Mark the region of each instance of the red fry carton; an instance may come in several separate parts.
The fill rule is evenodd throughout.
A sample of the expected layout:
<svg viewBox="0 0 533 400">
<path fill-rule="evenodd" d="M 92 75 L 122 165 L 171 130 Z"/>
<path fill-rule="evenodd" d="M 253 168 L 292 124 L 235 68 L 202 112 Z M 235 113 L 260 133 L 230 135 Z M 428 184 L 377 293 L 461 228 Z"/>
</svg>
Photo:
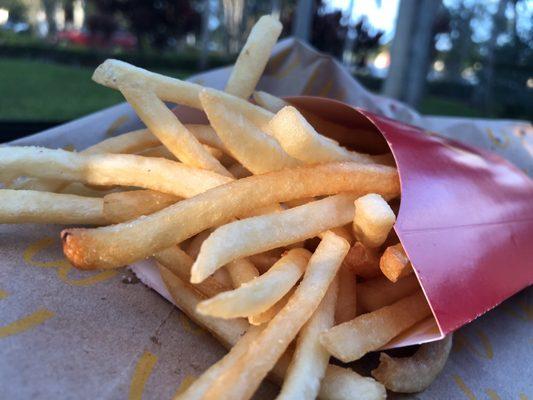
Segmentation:
<svg viewBox="0 0 533 400">
<path fill-rule="evenodd" d="M 408 256 L 433 312 L 434 319 L 423 322 L 390 343 L 387 347 L 396 347 L 438 339 L 480 316 L 517 292 L 533 283 L 533 181 L 519 169 L 499 156 L 486 151 L 470 147 L 423 130 L 331 99 L 312 97 L 296 97 L 287 99 L 297 108 L 350 128 L 354 128 L 354 135 L 322 131 L 348 148 L 378 153 L 390 148 L 396 161 L 402 188 L 401 203 L 395 230 Z M 366 132 L 374 132 L 371 137 Z"/>
</svg>

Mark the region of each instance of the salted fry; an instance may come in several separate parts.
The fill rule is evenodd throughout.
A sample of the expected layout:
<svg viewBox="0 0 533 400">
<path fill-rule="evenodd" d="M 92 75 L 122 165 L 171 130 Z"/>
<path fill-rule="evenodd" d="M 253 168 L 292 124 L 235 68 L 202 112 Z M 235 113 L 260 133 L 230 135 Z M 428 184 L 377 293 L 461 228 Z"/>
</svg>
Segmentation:
<svg viewBox="0 0 533 400">
<path fill-rule="evenodd" d="M 222 400 L 227 399 L 236 400 L 250 398 L 263 379 L 274 366 L 302 327 L 306 323 L 317 308 L 325 295 L 349 247 L 347 241 L 331 233 L 324 237 L 311 258 L 302 281 L 287 304 L 268 324 L 255 341 L 251 345 L 248 351 L 233 368 L 221 377 L 211 388 L 206 395 L 205 400 L 218 399 Z"/>
<path fill-rule="evenodd" d="M 80 152 L 84 154 L 101 154 L 105 153 L 126 154 L 133 154 L 147 148 L 154 147 L 160 144 L 160 140 L 147 129 L 140 129 L 108 138 L 89 147 Z"/>
<path fill-rule="evenodd" d="M 137 153 L 139 155 L 146 157 L 155 157 L 164 158 L 175 161 L 178 159 L 164 146 L 159 146 L 155 147 L 149 148 Z"/>
<path fill-rule="evenodd" d="M 248 99 L 254 90 L 264 70 L 272 51 L 282 30 L 282 26 L 279 20 L 269 15 L 265 15 L 260 18 L 253 27 L 235 63 L 227 84 L 225 90 L 226 92 L 241 98 Z"/>
<path fill-rule="evenodd" d="M 356 242 L 350 249 L 345 259 L 344 263 L 352 268 L 356 275 L 366 278 L 373 278 L 382 275 L 379 266 L 379 257 L 375 251 L 366 247 L 359 242 Z"/>
<path fill-rule="evenodd" d="M 371 312 L 393 303 L 415 292 L 420 286 L 416 276 L 412 275 L 401 279 L 394 283 L 383 277 L 367 280 L 357 285 L 357 301 L 359 306 L 366 312 Z"/>
<path fill-rule="evenodd" d="M 190 269 L 194 261 L 187 253 L 177 246 L 172 246 L 155 254 L 154 256 L 158 263 L 165 267 L 184 281 L 188 282 L 190 278 Z M 231 290 L 231 286 L 224 284 L 221 280 L 214 277 L 210 277 L 198 285 L 194 285 L 194 288 L 206 297 L 211 297 L 226 291 Z"/>
<path fill-rule="evenodd" d="M 201 246 L 205 240 L 209 237 L 212 232 L 212 229 L 208 229 L 204 231 L 199 233 L 192 238 L 189 243 L 186 249 L 187 254 L 194 259 L 196 259 L 200 251 Z"/>
<path fill-rule="evenodd" d="M 306 163 L 322 163 L 340 161 L 355 161 L 365 163 L 373 163 L 370 156 L 350 151 L 344 148 L 334 141 L 316 132 L 309 122 L 301 115 L 297 109 L 291 106 L 287 106 L 277 113 L 270 122 L 267 128 L 267 132 L 273 135 L 279 142 L 285 151 L 294 158 Z"/>
<path fill-rule="evenodd" d="M 253 280 L 258 277 L 259 277 L 260 273 L 251 261 L 247 259 L 243 258 L 241 259 L 235 260 L 227 264 L 226 268 L 233 284 L 233 288 L 238 288 L 245 283 Z"/>
<path fill-rule="evenodd" d="M 380 268 L 383 273 L 390 281 L 395 282 L 400 278 L 404 277 L 413 273 L 413 270 L 410 262 L 401 244 L 399 243 L 395 245 L 387 247 L 380 259 Z"/>
<path fill-rule="evenodd" d="M 412 357 L 398 358 L 393 358 L 384 353 L 380 353 L 380 362 L 378 368 L 372 371 L 372 376 L 384 385 L 388 389 L 400 393 L 416 393 L 428 388 L 442 370 L 448 358 L 452 345 L 452 334 L 451 334 L 443 339 L 438 341 L 421 345 L 421 346 Z"/>
<path fill-rule="evenodd" d="M 253 98 L 256 103 L 257 104 L 267 110 L 273 113 L 276 113 L 289 104 L 284 100 L 269 93 L 262 91 L 255 91 L 253 94 Z"/>
<path fill-rule="evenodd" d="M 108 185 L 135 186 L 171 194 L 182 197 L 191 197 L 210 188 L 228 182 L 232 179 L 210 171 L 190 167 L 180 163 L 168 160 L 127 154 L 100 154 L 88 155 L 78 154 L 58 149 L 54 150 L 34 146 L 22 147 L 13 146 L 0 149 L 0 175 L 15 171 L 21 175 L 26 175 L 44 178 L 58 178 L 68 181 L 76 181 L 96 185 Z"/>
<path fill-rule="evenodd" d="M 417 292 L 390 305 L 369 313 L 361 315 L 352 320 L 336 326 L 321 334 L 320 339 L 323 346 L 327 348 L 331 355 L 344 362 L 356 361 L 367 353 L 378 349 L 402 332 L 416 323 L 431 315 L 431 311 L 422 292 Z"/>
<path fill-rule="evenodd" d="M 145 215 L 151 214 L 179 201 L 180 197 L 165 193 L 149 190 L 133 190 L 128 191 L 112 193 L 105 195 L 103 201 L 103 211 L 106 219 L 111 223 L 117 223 L 127 221 Z"/>
<path fill-rule="evenodd" d="M 295 352 L 287 371 L 280 393 L 277 398 L 279 400 L 302 399 L 312 399 L 316 398 L 319 392 L 322 379 L 325 375 L 329 362 L 330 355 L 322 346 L 319 341 L 319 337 L 320 333 L 330 328 L 334 325 L 334 317 L 338 286 L 338 279 L 334 279 L 322 301 L 310 319 L 304 326 L 298 335 Z"/>
<path fill-rule="evenodd" d="M 355 399 L 376 400 L 385 400 L 387 396 L 385 388 L 383 385 L 371 378 L 361 376 L 349 368 L 343 368 L 336 365 L 330 364 L 327 369 L 325 378 L 322 380 L 320 388 L 319 399 L 326 400 L 351 400 Z"/>
<path fill-rule="evenodd" d="M 251 325 L 260 325 L 270 321 L 276 315 L 277 315 L 280 310 L 283 309 L 294 292 L 295 288 L 294 286 L 290 291 L 285 294 L 281 299 L 268 309 L 261 313 L 253 315 L 248 317 L 248 320 Z"/>
<path fill-rule="evenodd" d="M 351 245 L 353 244 L 354 240 L 352 235 L 348 229 L 344 226 L 341 226 L 329 229 L 331 231 L 344 239 Z"/>
<path fill-rule="evenodd" d="M 191 282 L 196 283 L 200 282 L 216 270 L 230 261 L 304 240 L 317 235 L 330 228 L 343 225 L 350 221 L 353 215 L 353 200 L 356 196 L 348 194 L 340 194 L 277 213 L 254 217 L 232 222 L 216 229 L 202 245 L 201 250 L 191 271 Z M 237 241 L 231 238 L 240 238 Z M 270 232 L 266 236 L 265 232 Z"/>
<path fill-rule="evenodd" d="M 296 283 L 302 275 L 309 260 L 310 254 L 307 250 L 301 249 L 292 249 L 284 256 L 264 274 L 246 283 L 231 291 L 225 292 L 204 301 L 198 305 L 197 311 L 203 314 L 223 318 L 247 317 L 253 315 L 266 311 L 282 298 Z"/>
<path fill-rule="evenodd" d="M 229 172 L 207 151 L 187 128 L 181 123 L 173 112 L 159 99 L 155 93 L 145 88 L 141 85 L 135 85 L 126 84 L 119 85 L 119 89 L 126 99 L 134 109 L 140 118 L 150 130 L 163 144 L 173 154 L 181 161 L 185 164 L 195 167 L 214 171 L 222 175 L 230 176 Z"/>
<path fill-rule="evenodd" d="M 199 109 L 203 109 L 199 97 L 199 95 L 204 86 L 168 77 L 148 71 L 118 60 L 108 59 L 97 68 L 94 73 L 92 78 L 95 82 L 114 89 L 119 89 L 119 86 L 128 82 L 134 82 L 155 93 L 159 99 L 166 101 Z M 274 114 L 258 106 L 252 104 L 245 100 L 220 91 L 220 93 L 225 102 L 236 108 L 247 116 L 252 122 L 260 127 L 265 127 Z"/>
<path fill-rule="evenodd" d="M 271 250 L 257 254 L 251 255 L 253 256 L 247 257 L 251 260 L 261 273 L 265 273 L 273 265 L 277 262 L 284 252 L 283 249 L 275 249 Z"/>
<path fill-rule="evenodd" d="M 161 142 L 146 129 L 141 129 L 110 138 L 104 140 L 80 152 L 82 154 L 123 153 L 135 153 L 149 147 L 156 146 Z M 68 184 L 59 179 L 42 179 L 28 178 L 19 183 L 9 186 L 13 189 L 23 189 L 44 191 L 51 192 L 58 192 Z"/>
<path fill-rule="evenodd" d="M 230 154 L 248 170 L 255 174 L 259 174 L 296 166 L 301 163 L 287 154 L 275 139 L 263 132 L 244 116 L 225 106 L 217 96 L 217 91 L 205 89 L 200 94 L 200 99 L 209 120 Z"/>
<path fill-rule="evenodd" d="M 202 299 L 198 292 L 163 266 L 159 266 L 159 270 L 166 286 L 173 298 L 176 305 L 194 321 L 208 330 L 227 348 L 235 345 L 247 330 L 249 325 L 242 319 L 229 320 L 207 317 L 196 313 L 196 306 Z M 319 398 L 325 400 L 352 400 L 352 395 L 363 394 L 367 397 L 359 397 L 371 400 L 381 400 L 385 398 L 385 390 L 382 385 L 371 378 L 363 378 L 350 369 L 340 367 L 330 364 L 321 385 Z M 277 383 L 281 382 L 290 360 L 285 353 L 280 359 L 272 371 L 272 377 Z"/>
<path fill-rule="evenodd" d="M 245 319 L 241 319 L 225 320 L 202 315 L 196 312 L 196 306 L 203 299 L 194 288 L 182 280 L 168 269 L 161 265 L 158 265 L 159 272 L 165 285 L 172 297 L 177 307 L 189 317 L 193 321 L 206 329 L 226 347 L 230 347 L 238 342 L 247 330 L 249 325 Z"/>
<path fill-rule="evenodd" d="M 246 332 L 224 357 L 216 363 L 211 366 L 182 393 L 172 399 L 174 400 L 202 400 L 205 394 L 214 383 L 225 373 L 232 369 L 239 360 L 247 351 L 249 347 L 262 331 L 262 328 L 258 327 L 250 327 Z"/>
<path fill-rule="evenodd" d="M 99 225 L 107 222 L 104 216 L 103 209 L 103 200 L 99 198 L 84 197 L 66 194 L 59 194 L 36 191 L 20 190 L 0 189 L 0 224 L 13 223 L 41 223 L 64 224 L 80 224 Z"/>
<path fill-rule="evenodd" d="M 228 170 L 234 177 L 238 179 L 250 176 L 252 173 L 240 164 L 239 163 L 235 163 L 228 168 Z"/>
<path fill-rule="evenodd" d="M 362 165 L 355 163 L 340 163 L 301 167 L 240 179 L 179 202 L 155 213 L 129 222 L 96 229 L 70 229 L 62 231 L 63 250 L 68 259 L 80 269 L 113 268 L 137 261 L 182 241 L 206 229 L 220 225 L 237 216 L 265 206 L 297 198 L 333 194 L 341 192 L 376 193 L 393 197 L 399 194 L 399 182 L 396 170 L 389 167 L 373 165 Z M 209 171 L 200 171 L 204 174 L 215 174 Z M 172 161 L 162 160 L 168 164 Z"/>
<path fill-rule="evenodd" d="M 339 279 L 339 287 L 336 306 L 335 309 L 335 323 L 338 324 L 351 320 L 357 316 L 357 285 L 355 272 L 349 267 L 344 262 L 338 273 Z"/>
<path fill-rule="evenodd" d="M 395 222 L 396 218 L 394 213 L 388 203 L 380 196 L 376 194 L 368 194 L 355 200 L 355 211 L 353 223 L 353 229 L 356 239 L 366 246 L 372 248 L 380 247 L 386 240 Z"/>
</svg>

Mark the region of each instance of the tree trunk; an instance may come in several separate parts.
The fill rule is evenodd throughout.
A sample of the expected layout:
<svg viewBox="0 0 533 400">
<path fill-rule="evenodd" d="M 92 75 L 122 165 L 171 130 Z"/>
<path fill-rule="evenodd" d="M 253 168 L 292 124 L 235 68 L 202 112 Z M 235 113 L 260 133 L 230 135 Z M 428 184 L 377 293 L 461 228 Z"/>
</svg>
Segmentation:
<svg viewBox="0 0 533 400">
<path fill-rule="evenodd" d="M 441 3 L 440 0 L 421 0 L 417 19 L 418 23 L 415 25 L 414 36 L 411 42 L 411 57 L 410 67 L 407 71 L 407 89 L 405 95 L 405 101 L 410 105 L 417 109 L 424 94 L 427 80 L 427 77 L 431 61 L 431 52 L 433 44 L 433 24 Z"/>
<path fill-rule="evenodd" d="M 48 27 L 48 34 L 49 36 L 54 35 L 57 31 L 57 26 L 55 18 L 55 13 L 57 4 L 57 0 L 43 0 L 43 4 L 45 15 L 46 20 Z"/>
<path fill-rule="evenodd" d="M 383 94 L 387 96 L 402 100 L 404 96 L 406 84 L 405 79 L 407 70 L 409 66 L 410 45 L 413 34 L 413 29 L 415 22 L 417 8 L 419 4 L 419 0 L 401 0 L 396 23 L 396 30 L 391 48 L 390 54 L 391 60 L 387 76 L 384 85 Z"/>
<path fill-rule="evenodd" d="M 310 42 L 310 37 L 313 15 L 313 0 L 298 0 L 296 11 L 294 15 L 293 30 L 293 36 L 305 42 Z"/>
<path fill-rule="evenodd" d="M 201 51 L 198 66 L 200 70 L 205 70 L 207 66 L 208 57 L 209 49 L 209 22 L 211 14 L 211 0 L 204 0 L 203 3 L 202 20 L 201 35 L 200 39 L 201 45 Z"/>
<path fill-rule="evenodd" d="M 492 25 L 491 36 L 488 44 L 487 51 L 486 66 L 485 66 L 483 75 L 480 86 L 481 98 L 484 112 L 486 115 L 490 115 L 493 107 L 492 96 L 494 81 L 494 73 L 495 55 L 498 37 L 503 31 L 505 27 L 505 11 L 508 0 L 499 0 L 497 12 L 494 15 L 492 19 Z"/>
<path fill-rule="evenodd" d="M 433 38 L 433 25 L 441 0 L 401 0 L 396 26 L 396 31 L 392 45 L 391 62 L 383 91 L 385 95 L 404 101 L 416 108 L 424 92 L 430 59 L 430 55 Z"/>
</svg>

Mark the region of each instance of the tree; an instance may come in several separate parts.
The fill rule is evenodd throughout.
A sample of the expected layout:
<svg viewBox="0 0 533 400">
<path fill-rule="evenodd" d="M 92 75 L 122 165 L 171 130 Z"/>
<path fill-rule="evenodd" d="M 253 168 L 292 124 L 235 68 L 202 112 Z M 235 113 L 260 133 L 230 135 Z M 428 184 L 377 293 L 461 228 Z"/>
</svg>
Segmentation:
<svg viewBox="0 0 533 400">
<path fill-rule="evenodd" d="M 181 37 L 188 33 L 198 34 L 201 24 L 201 16 L 195 7 L 196 3 L 188 0 L 92 0 L 99 14 L 122 19 L 126 22 L 129 28 L 137 38 L 139 49 L 150 46 L 160 49 L 167 47 L 177 38 Z"/>
<path fill-rule="evenodd" d="M 411 105 L 416 107 L 421 99 L 424 91 L 428 69 L 432 59 L 432 53 L 434 46 L 435 34 L 443 29 L 443 24 L 437 17 L 441 4 L 441 0 L 401 0 L 396 26 L 396 31 L 391 50 L 391 62 L 387 78 L 384 87 L 384 94 L 404 101 Z"/>
</svg>

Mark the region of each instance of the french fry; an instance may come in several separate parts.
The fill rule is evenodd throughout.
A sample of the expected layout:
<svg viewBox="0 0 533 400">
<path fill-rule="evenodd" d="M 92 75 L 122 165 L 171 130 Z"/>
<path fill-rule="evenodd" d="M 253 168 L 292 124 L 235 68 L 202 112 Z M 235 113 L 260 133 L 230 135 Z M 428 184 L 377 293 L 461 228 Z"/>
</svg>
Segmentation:
<svg viewBox="0 0 533 400">
<path fill-rule="evenodd" d="M 323 163 L 339 161 L 355 161 L 365 163 L 373 163 L 371 156 L 350 151 L 342 147 L 336 142 L 316 132 L 309 122 L 299 113 L 297 109 L 291 106 L 287 106 L 277 113 L 270 122 L 267 128 L 267 132 L 273 135 L 279 142 L 285 151 L 294 158 L 306 163 Z"/>
<path fill-rule="evenodd" d="M 249 326 L 246 320 L 241 318 L 239 319 L 225 320 L 202 315 L 196 312 L 196 306 L 203 299 L 194 288 L 183 281 L 169 270 L 163 266 L 159 264 L 158 268 L 164 283 L 177 307 L 193 321 L 207 330 L 227 348 L 237 343 L 240 338 L 244 335 Z"/>
<path fill-rule="evenodd" d="M 428 387 L 435 379 L 442 370 L 448 358 L 452 345 L 452 334 L 443 339 L 438 341 L 421 345 L 421 346 L 412 357 L 398 358 L 393 358 L 384 353 L 380 353 L 380 362 L 378 368 L 372 371 L 372 376 L 382 383 L 388 389 L 400 393 L 414 393 L 422 391 Z"/>
<path fill-rule="evenodd" d="M 166 147 L 161 145 L 161 146 L 154 147 L 146 149 L 137 153 L 139 155 L 146 157 L 152 157 L 169 159 L 170 160 L 177 161 L 177 159 Z"/>
<path fill-rule="evenodd" d="M 395 245 L 387 247 L 380 259 L 380 268 L 383 273 L 390 281 L 395 282 L 400 278 L 404 277 L 413 273 L 413 270 L 410 262 L 401 244 L 399 243 Z"/>
<path fill-rule="evenodd" d="M 85 197 L 92 197 L 101 198 L 108 194 L 113 193 L 116 188 L 109 189 L 108 187 L 102 186 L 96 186 L 90 187 L 80 183 L 75 182 L 71 183 L 67 183 L 63 188 L 64 182 L 61 181 L 61 187 L 59 192 L 65 194 L 70 194 Z M 44 188 L 45 185 L 51 184 L 53 180 L 45 179 L 41 180 L 39 179 L 29 178 L 29 180 L 35 181 L 39 186 L 38 192 L 40 188 Z M 100 189 L 104 188 L 104 190 Z"/>
<path fill-rule="evenodd" d="M 196 306 L 202 299 L 198 292 L 160 264 L 159 269 L 164 283 L 178 307 L 194 321 L 208 330 L 227 348 L 236 344 L 245 333 L 249 326 L 244 319 L 228 320 L 206 317 L 196 312 Z M 385 396 L 385 389 L 382 385 L 371 378 L 363 378 L 350 369 L 340 367 L 330 364 L 321 385 L 319 398 L 323 400 L 350 400 L 358 394 L 365 395 L 360 397 L 369 400 L 383 400 Z M 271 379 L 280 384 L 290 362 L 288 355 L 284 354 L 272 370 Z"/>
<path fill-rule="evenodd" d="M 191 257 L 191 258 L 196 259 L 200 251 L 201 246 L 204 241 L 209 237 L 212 232 L 212 229 L 208 229 L 204 231 L 199 233 L 192 238 L 191 239 L 186 249 L 187 254 Z"/>
<path fill-rule="evenodd" d="M 194 261 L 187 253 L 177 246 L 173 246 L 156 253 L 154 256 L 157 262 L 176 275 L 181 279 L 188 282 L 190 278 L 190 269 Z M 226 291 L 231 290 L 231 286 L 224 284 L 221 280 L 214 277 L 210 277 L 198 285 L 194 285 L 194 289 L 198 291 L 203 295 L 207 297 L 211 297 Z"/>
<path fill-rule="evenodd" d="M 369 313 L 361 315 L 352 320 L 336 326 L 321 334 L 320 339 L 323 346 L 328 350 L 331 355 L 344 362 L 351 362 L 359 359 L 367 353 L 378 349 L 402 332 L 416 323 L 431 315 L 431 311 L 422 292 L 417 292 L 390 305 Z"/>
<path fill-rule="evenodd" d="M 349 267 L 344 262 L 338 273 L 339 279 L 339 287 L 336 306 L 335 309 L 335 323 L 338 324 L 351 320 L 357 316 L 357 289 L 355 272 Z"/>
<path fill-rule="evenodd" d="M 253 27 L 235 63 L 227 84 L 224 91 L 241 98 L 248 99 L 257 85 L 267 63 L 273 48 L 282 30 L 282 26 L 279 20 L 269 15 L 265 15 L 260 18 Z"/>
<path fill-rule="evenodd" d="M 142 259 L 184 240 L 206 229 L 220 225 L 240 215 L 261 207 L 301 197 L 320 196 L 342 192 L 375 193 L 393 197 L 399 194 L 399 182 L 396 170 L 389 167 L 373 165 L 362 165 L 355 163 L 340 163 L 301 167 L 240 179 L 177 203 L 155 213 L 129 222 L 96 229 L 70 229 L 62 231 L 63 250 L 68 259 L 80 269 L 115 268 Z M 202 171 L 202 174 L 215 174 L 209 171 Z M 168 163 L 172 161 L 162 160 Z"/>
<path fill-rule="evenodd" d="M 228 170 L 234 177 L 238 179 L 250 176 L 253 174 L 240 164 L 239 163 L 235 163 L 228 168 Z"/>
<path fill-rule="evenodd" d="M 354 239 L 349 230 L 344 226 L 341 226 L 329 229 L 331 231 L 344 239 L 351 245 L 353 244 L 354 240 Z"/>
<path fill-rule="evenodd" d="M 204 301 L 198 305 L 197 310 L 199 313 L 216 317 L 228 319 L 229 318 L 246 317 L 261 313 L 267 310 L 280 300 L 296 283 L 302 275 L 309 260 L 310 254 L 307 250 L 301 249 L 292 249 L 284 256 L 264 274 L 246 283 L 231 291 L 225 292 Z"/>
<path fill-rule="evenodd" d="M 103 200 L 99 198 L 84 197 L 66 194 L 61 194 L 24 190 L 20 190 L 0 189 L 0 224 L 15 223 L 41 223 L 64 224 L 79 224 L 100 225 L 107 223 L 103 211 Z"/>
<path fill-rule="evenodd" d="M 140 84 L 134 86 L 130 84 L 119 84 L 119 89 L 126 99 L 153 134 L 158 137 L 165 147 L 181 161 L 187 165 L 203 169 L 211 170 L 225 176 L 230 176 L 229 172 L 207 151 L 187 128 L 181 123 L 173 112 L 159 99 L 155 93 L 145 88 Z"/>
<path fill-rule="evenodd" d="M 344 263 L 352 268 L 357 275 L 367 279 L 376 277 L 382 275 L 379 266 L 379 258 L 375 251 L 366 247 L 359 242 L 356 242 L 350 249 L 345 259 Z"/>
<path fill-rule="evenodd" d="M 233 284 L 233 288 L 238 288 L 245 283 L 253 280 L 258 277 L 259 277 L 260 273 L 250 260 L 243 258 L 241 259 L 235 260 L 227 264 L 226 268 Z"/>
<path fill-rule="evenodd" d="M 223 151 L 227 154 L 227 150 L 222 142 L 214 130 L 210 125 L 194 124 L 185 124 L 185 126 L 197 139 L 201 143 L 209 146 Z"/>
<path fill-rule="evenodd" d="M 142 129 L 130 132 L 104 140 L 80 152 L 82 154 L 122 153 L 135 153 L 148 147 L 152 147 L 160 144 L 159 140 L 146 129 Z M 13 189 L 23 189 L 53 192 L 58 192 L 67 185 L 63 180 L 57 179 L 41 179 L 29 178 L 21 182 L 10 186 Z"/>
<path fill-rule="evenodd" d="M 253 98 L 256 104 L 269 111 L 273 113 L 276 113 L 286 106 L 290 105 L 286 101 L 271 94 L 263 91 L 255 91 L 253 94 Z"/>
<path fill-rule="evenodd" d="M 348 194 L 340 194 L 277 213 L 254 217 L 232 222 L 216 229 L 202 245 L 201 250 L 191 270 L 191 282 L 196 283 L 200 282 L 216 270 L 230 261 L 304 240 L 317 235 L 330 228 L 344 225 L 352 219 L 353 213 L 353 201 L 356 196 Z M 237 242 L 231 238 L 240 238 Z M 270 232 L 266 236 L 265 232 Z"/>
<path fill-rule="evenodd" d="M 277 302 L 267 310 L 261 313 L 253 315 L 248 317 L 248 320 L 251 325 L 260 325 L 270 321 L 276 315 L 277 315 L 280 310 L 283 309 L 294 292 L 295 288 L 294 287 Z"/>
<path fill-rule="evenodd" d="M 92 79 L 99 84 L 115 89 L 119 89 L 119 86 L 128 82 L 135 82 L 149 90 L 153 91 L 159 99 L 166 101 L 199 109 L 203 109 L 198 95 L 204 87 L 194 83 L 182 81 L 178 79 L 168 77 L 148 71 L 118 60 L 108 59 L 97 68 L 94 73 Z M 252 104 L 245 100 L 220 91 L 219 95 L 223 97 L 225 103 L 236 108 L 255 124 L 261 128 L 266 126 L 274 114 L 258 106 Z"/>
<path fill-rule="evenodd" d="M 376 194 L 368 194 L 355 200 L 355 211 L 353 223 L 353 229 L 356 239 L 367 247 L 376 248 L 382 245 L 386 240 L 395 222 L 396 218 L 394 213 L 386 201 L 380 196 Z"/>
<path fill-rule="evenodd" d="M 53 150 L 34 146 L 22 147 L 13 146 L 0 148 L 0 175 L 14 171 L 21 175 L 26 175 L 44 178 L 60 178 L 66 181 L 76 181 L 96 185 L 107 185 L 136 186 L 171 194 L 182 197 L 191 197 L 210 188 L 230 181 L 232 179 L 213 172 L 190 167 L 177 162 L 163 159 L 145 157 L 127 154 L 100 154 L 88 155 L 78 154 L 62 150 Z"/>
<path fill-rule="evenodd" d="M 261 273 L 265 273 L 273 265 L 277 262 L 282 255 L 284 251 L 281 249 L 274 249 L 247 257 L 251 260 Z"/>
<path fill-rule="evenodd" d="M 280 393 L 277 398 L 279 400 L 302 399 L 312 399 L 316 398 L 319 392 L 322 379 L 324 378 L 329 362 L 330 355 L 321 345 L 318 338 L 320 333 L 330 328 L 334 325 L 334 317 L 338 288 L 338 279 L 334 279 L 331 284 L 324 298 L 310 319 L 304 326 L 298 335 L 295 351 L 292 359 L 287 371 Z"/>
<path fill-rule="evenodd" d="M 311 258 L 302 281 L 287 304 L 268 324 L 255 341 L 251 345 L 248 351 L 233 368 L 217 380 L 205 396 L 205 400 L 218 399 L 222 400 L 227 399 L 236 400 L 250 398 L 263 379 L 274 366 L 302 327 L 316 310 L 326 293 L 349 247 L 347 241 L 331 233 L 324 237 Z"/>
<path fill-rule="evenodd" d="M 371 378 L 367 377 L 363 377 L 350 369 L 340 367 L 336 365 L 330 364 L 327 369 L 325 378 L 322 380 L 320 388 L 319 399 L 326 400 L 351 400 L 355 399 L 378 400 L 385 400 L 387 395 L 386 391 L 383 385 Z"/>
<path fill-rule="evenodd" d="M 416 276 L 412 275 L 401 279 L 394 283 L 383 277 L 367 280 L 357 285 L 357 301 L 359 306 L 366 312 L 371 312 L 393 303 L 415 292 L 420 286 Z"/>
<path fill-rule="evenodd" d="M 215 382 L 227 372 L 232 369 L 239 360 L 247 351 L 249 347 L 256 339 L 262 331 L 262 327 L 250 327 L 246 332 L 223 358 L 211 366 L 182 393 L 181 393 L 172 400 L 202 400 L 204 396 L 211 386 L 215 384 Z"/>
<path fill-rule="evenodd" d="M 205 89 L 200 94 L 201 102 L 209 120 L 230 154 L 248 170 L 255 174 L 259 174 L 296 166 L 301 163 L 288 155 L 275 139 L 263 132 L 242 114 L 237 113 L 224 105 L 221 98 L 217 96 L 217 91 Z"/>
<path fill-rule="evenodd" d="M 151 214 L 179 201 L 181 198 L 170 194 L 149 190 L 133 190 L 128 191 L 112 193 L 105 195 L 103 201 L 103 211 L 106 219 L 111 223 L 117 223 L 131 220 L 138 217 Z"/>
</svg>

